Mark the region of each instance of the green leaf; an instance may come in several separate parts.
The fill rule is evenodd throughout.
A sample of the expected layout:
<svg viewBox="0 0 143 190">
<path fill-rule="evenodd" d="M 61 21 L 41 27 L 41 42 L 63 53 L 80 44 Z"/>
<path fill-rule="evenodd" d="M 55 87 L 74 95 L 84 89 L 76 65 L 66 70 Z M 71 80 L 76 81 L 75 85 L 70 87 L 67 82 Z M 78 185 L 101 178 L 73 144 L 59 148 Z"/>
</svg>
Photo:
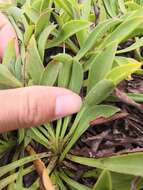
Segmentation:
<svg viewBox="0 0 143 190">
<path fill-rule="evenodd" d="M 113 189 L 118 190 L 122 190 L 120 189 L 125 190 L 129 190 L 131 189 L 131 185 L 133 181 L 134 179 L 135 181 L 135 176 L 131 175 L 122 174 L 113 172 L 109 172 L 111 173 L 112 182 L 113 186 Z M 136 184 L 137 189 L 141 189 L 143 186 L 143 178 L 141 178 Z"/>
<path fill-rule="evenodd" d="M 65 157 L 66 155 L 72 147 L 77 141 L 84 132 L 89 128 L 90 124 L 90 122 L 99 117 L 103 117 L 107 118 L 111 116 L 120 110 L 120 109 L 117 108 L 113 106 L 101 105 L 97 105 L 95 106 L 90 106 L 86 108 L 84 106 L 84 111 L 81 110 L 81 114 L 82 113 L 78 123 L 72 125 L 70 132 L 69 130 L 68 140 L 69 141 L 68 143 L 61 155 L 60 160 L 61 162 Z M 70 142 L 69 139 L 70 139 L 71 139 Z"/>
<path fill-rule="evenodd" d="M 101 103 L 103 101 L 110 95 L 114 88 L 115 87 L 114 84 L 111 80 L 104 79 L 104 80 L 99 81 L 89 92 L 85 98 L 84 103 L 85 106 L 89 106 Z"/>
<path fill-rule="evenodd" d="M 41 76 L 44 70 L 44 65 L 43 67 L 42 61 L 39 54 L 37 47 L 36 41 L 34 37 L 35 36 L 32 36 L 27 48 L 26 61 L 26 67 L 27 71 L 30 75 L 32 79 L 34 82 L 34 84 L 38 84 Z"/>
<path fill-rule="evenodd" d="M 70 2 L 71 1 L 66 0 L 62 1 L 64 0 L 57 0 L 55 1 L 57 5 L 61 8 L 72 18 L 73 17 L 73 13 L 72 8 Z"/>
<path fill-rule="evenodd" d="M 24 42 L 25 46 L 27 46 L 32 35 L 34 31 L 35 27 L 34 25 L 28 25 L 25 31 L 24 36 Z"/>
<path fill-rule="evenodd" d="M 16 182 L 15 186 L 16 184 L 16 188 L 23 190 L 22 189 L 24 190 L 23 181 L 23 167 L 20 167 L 18 174 L 18 178 L 17 178 Z"/>
<path fill-rule="evenodd" d="M 78 92 L 79 94 L 82 86 L 83 80 L 83 70 L 82 65 L 78 62 L 74 60 L 73 59 L 72 69 L 71 67 L 72 72 L 71 70 L 71 75 L 68 87 L 69 89 L 78 94 Z M 61 136 L 60 134 L 61 139 L 63 139 L 67 130 L 69 124 L 71 120 L 71 116 L 67 116 L 69 117 L 65 117 L 63 121 L 62 128 L 61 127 L 61 120 L 58 121 L 58 124 L 56 130 L 57 130 L 56 135 L 57 133 L 57 139 L 60 133 L 61 130 Z"/>
<path fill-rule="evenodd" d="M 106 45 L 106 44 L 110 43 L 110 42 L 118 39 L 118 41 L 119 43 L 126 39 L 130 34 L 142 24 L 143 20 L 142 18 L 143 18 L 143 17 L 135 17 L 135 18 L 128 19 L 126 20 L 121 24 L 109 35 L 107 37 L 102 43 L 100 47 L 100 48 L 102 47 L 103 49 Z"/>
<path fill-rule="evenodd" d="M 30 3 L 30 1 L 26 1 L 26 2 L 22 8 L 24 14 L 25 13 L 27 15 L 31 22 L 35 24 L 37 21 L 39 17 L 39 13 L 37 11 L 33 9 Z"/>
<path fill-rule="evenodd" d="M 114 65 L 116 66 L 128 64 L 134 63 L 137 61 L 135 59 L 127 57 L 117 56 L 116 56 L 114 61 L 116 62 L 114 63 L 118 65 Z"/>
<path fill-rule="evenodd" d="M 102 117 L 107 118 L 115 114 L 115 113 L 120 111 L 120 109 L 114 106 L 106 105 L 101 105 L 103 104 L 99 105 L 91 106 L 85 109 L 85 111 L 80 119 L 79 123 L 74 134 L 75 136 L 79 138 L 86 130 L 88 125 L 89 126 L 90 126 L 90 122 L 99 117 Z"/>
<path fill-rule="evenodd" d="M 22 85 L 20 81 L 15 78 L 5 65 L 1 64 L 0 65 L 0 85 L 2 85 L 6 87 L 16 88 L 17 87 L 22 87 Z"/>
<path fill-rule="evenodd" d="M 42 0 L 41 5 L 40 11 L 43 11 L 48 8 L 51 8 L 53 1 L 54 0 Z"/>
<path fill-rule="evenodd" d="M 82 2 L 82 6 L 83 6 L 82 10 L 82 14 L 81 18 L 88 20 L 89 20 L 90 12 L 92 7 L 91 4 L 91 2 L 93 1 L 90 0 Z"/>
<path fill-rule="evenodd" d="M 96 27 L 93 30 L 85 42 L 82 47 L 79 51 L 76 56 L 76 59 L 79 60 L 91 49 L 94 47 L 101 36 L 103 36 L 110 28 L 115 26 L 121 22 L 121 20 L 117 19 L 110 19 L 101 23 Z M 104 46 L 106 47 L 108 45 Z M 105 43 L 107 44 L 109 43 Z"/>
<path fill-rule="evenodd" d="M 29 129 L 27 133 L 28 137 L 29 137 L 37 142 L 41 144 L 45 147 L 48 148 L 48 143 L 49 143 L 48 139 L 43 135 L 45 134 L 43 134 L 36 128 L 33 128 Z"/>
<path fill-rule="evenodd" d="M 22 14 L 22 10 L 19 8 L 15 6 L 17 5 L 13 5 L 13 6 L 7 9 L 7 11 L 8 15 L 12 16 L 16 23 L 21 21 L 23 15 Z"/>
<path fill-rule="evenodd" d="M 55 181 L 58 185 L 60 188 L 60 189 L 64 190 L 68 190 L 67 189 L 65 186 L 65 185 L 62 180 L 59 176 L 59 173 L 55 171 L 54 173 Z"/>
<path fill-rule="evenodd" d="M 21 81 L 22 81 L 22 63 L 21 56 L 18 56 L 18 57 L 15 63 L 14 68 L 14 73 L 17 79 Z"/>
<path fill-rule="evenodd" d="M 19 160 L 17 160 L 11 163 L 4 166 L 0 167 L 1 172 L 0 173 L 0 177 L 1 177 L 11 171 L 30 162 L 34 161 L 34 160 L 42 158 L 47 157 L 47 153 L 40 153 L 42 154 L 38 154 L 30 156 L 29 156 L 22 158 Z"/>
<path fill-rule="evenodd" d="M 138 102 L 143 103 L 143 94 L 139 93 L 127 93 L 127 95 L 135 101 Z"/>
<path fill-rule="evenodd" d="M 49 24 L 49 20 L 51 12 L 51 10 L 49 10 L 41 14 L 37 21 L 36 25 L 35 26 L 35 36 L 36 38 L 39 34 L 40 36 L 40 34 Z"/>
<path fill-rule="evenodd" d="M 121 12 L 125 14 L 127 11 L 125 5 L 125 0 L 118 0 L 118 4 L 120 8 Z"/>
<path fill-rule="evenodd" d="M 104 4 L 105 7 L 107 12 L 111 17 L 115 17 L 117 14 L 117 6 L 116 8 L 117 4 L 117 1 L 115 0 L 110 0 L 106 1 L 108 0 L 103 0 Z"/>
<path fill-rule="evenodd" d="M 134 73 L 136 71 L 141 67 L 142 63 L 136 61 L 135 63 L 131 63 L 123 65 L 118 66 L 114 68 L 107 74 L 106 78 L 109 80 L 110 80 L 116 85 L 121 82 L 121 81 L 125 79 L 130 75 Z"/>
<path fill-rule="evenodd" d="M 49 63 L 48 64 L 44 70 L 42 76 L 41 74 L 41 78 L 39 84 L 42 85 L 52 86 L 54 85 L 56 81 L 61 67 L 62 67 L 62 63 L 54 61 L 53 61 Z"/>
<path fill-rule="evenodd" d="M 99 177 L 96 183 L 93 188 L 93 190 L 112 190 L 112 182 L 110 172 L 109 172 L 105 170 L 104 170 Z"/>
<path fill-rule="evenodd" d="M 55 29 L 56 25 L 50 24 L 52 25 L 50 25 L 43 30 L 39 36 L 38 40 L 37 44 L 38 43 L 39 54 L 40 54 L 42 61 L 44 58 L 44 54 L 46 46 L 46 44 L 48 37 L 53 30 Z"/>
<path fill-rule="evenodd" d="M 11 139 L 7 140 L 9 141 L 0 140 L 0 153 L 1 155 L 6 152 L 7 152 L 11 149 L 16 145 L 16 141 L 15 141 Z"/>
<path fill-rule="evenodd" d="M 19 144 L 21 144 L 23 141 L 25 137 L 25 129 L 23 128 L 19 129 L 18 130 L 18 139 L 17 139 Z"/>
<path fill-rule="evenodd" d="M 47 48 L 50 48 L 58 45 L 66 40 L 73 35 L 82 30 L 89 27 L 89 22 L 82 20 L 72 20 L 64 24 L 62 28 L 59 32 L 56 38 L 54 38 L 51 42 L 50 40 L 47 44 Z"/>
<path fill-rule="evenodd" d="M 78 94 L 80 91 L 82 86 L 83 80 L 83 70 L 82 66 L 79 62 L 75 61 L 73 61 L 72 68 L 71 77 L 69 85 L 69 89 L 70 89 L 76 93 Z"/>
<path fill-rule="evenodd" d="M 89 1 L 82 2 L 82 7 L 83 7 L 81 11 L 81 19 L 83 19 L 87 21 L 89 21 L 90 12 L 92 7 L 91 4 L 91 0 L 87 0 Z M 87 38 L 88 38 L 89 32 L 90 29 L 88 28 L 89 29 L 85 29 L 77 33 L 77 36 L 78 42 L 81 48 L 83 46 Z"/>
<path fill-rule="evenodd" d="M 118 45 L 116 41 L 115 41 L 111 43 L 104 49 L 104 51 L 98 54 L 93 60 L 91 64 L 91 66 L 89 70 L 88 87 L 88 91 L 97 83 L 104 78 L 107 73 L 111 70 L 112 66 L 116 51 L 117 47 L 117 45 Z"/>
<path fill-rule="evenodd" d="M 38 12 L 40 12 L 41 2 L 41 0 L 35 0 L 32 2 L 31 0 L 31 8 Z"/>
<path fill-rule="evenodd" d="M 125 4 L 128 11 L 132 11 L 140 9 L 142 7 L 140 5 L 136 3 L 131 1 L 127 1 L 126 4 Z"/>
<path fill-rule="evenodd" d="M 138 153 L 133 153 L 124 155 L 116 156 L 105 158 L 97 159 L 74 156 L 72 156 L 72 155 L 68 158 L 72 161 L 76 163 L 83 164 L 81 165 L 86 165 L 90 167 L 94 167 L 102 169 L 104 169 L 115 172 L 124 174 L 128 174 L 136 176 L 142 176 L 143 178 L 143 169 L 142 165 L 143 159 L 143 153 L 141 152 Z"/>
<path fill-rule="evenodd" d="M 53 57 L 54 60 L 59 61 L 62 63 L 62 66 L 61 66 L 58 78 L 58 85 L 59 87 L 63 87 L 68 88 L 70 80 L 72 70 L 72 66 L 73 62 L 72 57 L 66 54 L 60 54 L 58 55 Z"/>
<path fill-rule="evenodd" d="M 73 58 L 68 54 L 64 53 L 60 53 L 56 55 L 51 57 L 53 60 L 60 62 L 64 62 L 64 63 L 68 62 L 72 62 L 73 60 Z"/>
<path fill-rule="evenodd" d="M 15 30 L 17 35 L 17 37 L 23 44 L 23 35 L 17 24 L 13 18 L 14 17 L 9 16 L 9 19 Z M 23 45 L 22 43 L 21 46 Z"/>
<path fill-rule="evenodd" d="M 141 47 L 142 45 L 143 47 L 143 37 L 139 39 L 134 43 L 128 47 L 124 49 L 120 50 L 117 51 L 117 54 L 129 52 Z"/>
<path fill-rule="evenodd" d="M 8 44 L 8 45 L 4 54 L 4 55 L 3 59 L 2 64 L 7 65 L 9 68 L 9 65 L 13 65 L 15 63 L 16 59 L 15 44 L 15 39 L 12 39 Z"/>
<path fill-rule="evenodd" d="M 61 178 L 61 180 L 62 178 L 64 182 L 65 180 L 65 182 L 76 190 L 92 190 L 92 189 L 86 186 L 81 184 L 70 178 L 63 172 L 60 172 L 59 174 Z"/>
</svg>

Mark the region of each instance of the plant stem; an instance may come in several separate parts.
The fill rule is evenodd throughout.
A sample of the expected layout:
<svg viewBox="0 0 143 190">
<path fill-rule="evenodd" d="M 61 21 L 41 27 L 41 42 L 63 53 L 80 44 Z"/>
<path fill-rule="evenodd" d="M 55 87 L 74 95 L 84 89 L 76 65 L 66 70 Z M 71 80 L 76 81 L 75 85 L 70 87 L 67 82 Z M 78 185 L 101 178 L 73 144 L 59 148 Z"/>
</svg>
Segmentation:
<svg viewBox="0 0 143 190">
<path fill-rule="evenodd" d="M 86 107 L 82 107 L 81 111 L 78 113 L 76 118 L 73 124 L 71 129 L 64 139 L 64 145 L 68 142 L 70 142 L 68 141 L 72 138 L 71 137 L 75 131 L 76 128 L 80 120 L 86 109 Z M 67 153 L 66 148 L 62 153 L 59 160 L 60 162 L 63 161 L 63 160 L 65 157 Z"/>
<path fill-rule="evenodd" d="M 68 116 L 65 118 L 64 119 L 63 125 L 61 133 L 60 138 L 63 139 L 67 130 L 69 122 L 70 122 L 71 118 L 71 116 Z"/>
<path fill-rule="evenodd" d="M 56 139 L 59 139 L 60 134 L 61 130 L 62 123 L 62 119 L 58 119 L 60 120 L 57 120 L 56 133 Z"/>
<path fill-rule="evenodd" d="M 75 130 L 82 116 L 85 111 L 86 108 L 84 107 L 82 107 L 81 110 L 77 115 L 71 128 L 68 134 L 65 136 L 64 141 L 65 143 L 68 139 L 69 141 L 70 136 L 71 137 Z"/>
<path fill-rule="evenodd" d="M 46 129 L 47 127 L 48 132 L 51 137 L 51 138 L 55 139 L 55 136 L 53 128 L 52 129 L 50 124 L 45 125 Z"/>
</svg>

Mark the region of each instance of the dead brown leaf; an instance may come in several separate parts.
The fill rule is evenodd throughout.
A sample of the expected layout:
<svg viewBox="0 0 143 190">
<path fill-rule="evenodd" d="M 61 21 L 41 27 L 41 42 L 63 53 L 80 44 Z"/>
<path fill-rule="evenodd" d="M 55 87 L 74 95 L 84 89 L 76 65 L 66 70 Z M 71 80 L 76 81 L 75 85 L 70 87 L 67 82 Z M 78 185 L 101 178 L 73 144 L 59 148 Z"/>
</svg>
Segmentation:
<svg viewBox="0 0 143 190">
<path fill-rule="evenodd" d="M 123 113 L 118 113 L 108 118 L 100 117 L 90 122 L 91 125 L 96 125 L 103 124 L 113 121 L 120 119 L 126 118 L 128 115 L 128 113 L 127 113 L 121 112 Z"/>
<path fill-rule="evenodd" d="M 51 181 L 51 180 L 48 174 L 48 171 L 44 163 L 41 159 L 37 159 L 39 160 L 36 160 L 33 162 L 37 172 L 40 178 L 40 189 L 43 190 L 55 190 L 55 188 Z M 26 149 L 29 154 L 31 155 L 36 154 L 36 153 L 33 148 L 29 145 L 28 145 Z"/>
</svg>

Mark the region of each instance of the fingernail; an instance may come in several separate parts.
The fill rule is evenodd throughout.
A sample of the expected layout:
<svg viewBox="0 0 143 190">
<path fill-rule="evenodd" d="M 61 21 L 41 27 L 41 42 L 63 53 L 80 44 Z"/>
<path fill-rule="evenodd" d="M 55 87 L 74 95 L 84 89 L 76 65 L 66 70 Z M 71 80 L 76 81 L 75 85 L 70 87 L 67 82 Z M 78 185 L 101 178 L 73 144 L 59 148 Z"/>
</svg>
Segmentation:
<svg viewBox="0 0 143 190">
<path fill-rule="evenodd" d="M 69 95 L 65 95 L 57 97 L 56 102 L 56 106 L 55 113 L 56 117 L 61 117 L 75 113 L 79 111 L 81 107 L 82 103 L 80 96 L 79 96 L 76 94 L 71 94 Z"/>
</svg>

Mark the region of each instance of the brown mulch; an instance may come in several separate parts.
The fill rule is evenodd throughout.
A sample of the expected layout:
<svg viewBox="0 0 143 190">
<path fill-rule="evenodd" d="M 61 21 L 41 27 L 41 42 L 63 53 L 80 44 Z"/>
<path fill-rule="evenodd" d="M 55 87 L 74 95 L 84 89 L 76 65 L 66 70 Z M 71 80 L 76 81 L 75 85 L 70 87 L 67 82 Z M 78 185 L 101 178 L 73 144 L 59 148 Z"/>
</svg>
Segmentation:
<svg viewBox="0 0 143 190">
<path fill-rule="evenodd" d="M 117 89 L 115 89 L 114 95 L 120 99 L 116 104 L 121 110 L 121 112 L 108 119 L 103 118 L 99 118 L 91 123 L 91 127 L 85 132 L 76 145 L 71 151 L 72 154 L 83 156 L 97 158 L 123 154 L 133 152 L 143 151 L 143 109 L 142 105 L 135 102 L 128 98 L 123 92 L 136 93 L 143 93 L 143 75 L 133 75 L 133 80 L 127 81 L 122 82 Z"/>
</svg>

